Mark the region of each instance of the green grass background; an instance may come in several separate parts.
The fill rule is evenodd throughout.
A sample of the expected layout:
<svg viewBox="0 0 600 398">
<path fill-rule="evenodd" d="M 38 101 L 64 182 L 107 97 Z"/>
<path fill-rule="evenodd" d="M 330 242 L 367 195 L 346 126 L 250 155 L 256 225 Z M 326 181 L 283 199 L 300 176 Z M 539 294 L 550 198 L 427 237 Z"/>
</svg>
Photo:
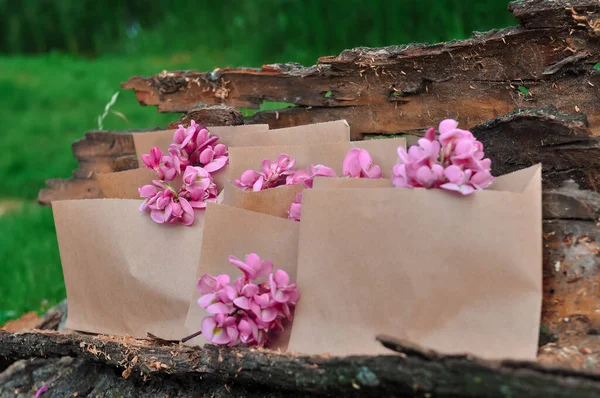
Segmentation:
<svg viewBox="0 0 600 398">
<path fill-rule="evenodd" d="M 0 166 L 0 210 L 11 207 L 0 218 L 0 324 L 27 311 L 42 311 L 66 297 L 51 210 L 36 204 L 37 194 L 48 178 L 68 178 L 76 165 L 70 144 L 84 135 L 85 131 L 97 128 L 97 119 L 121 82 L 134 75 L 150 75 L 164 70 L 187 69 L 206 70 L 227 66 L 255 66 L 278 62 L 297 62 L 307 65 L 314 64 L 319 56 L 334 55 L 345 49 L 360 46 L 372 47 L 413 42 L 436 42 L 469 37 L 472 31 L 484 31 L 516 24 L 506 9 L 508 0 L 480 0 L 473 2 L 458 0 L 264 0 L 229 1 L 158 0 L 151 2 L 127 1 L 92 1 L 0 0 L 0 118 L 2 122 Z M 133 93 L 123 91 L 112 109 L 123 115 L 109 114 L 103 128 L 110 130 L 164 126 L 179 115 L 158 114 L 155 109 L 139 106 Z"/>
</svg>

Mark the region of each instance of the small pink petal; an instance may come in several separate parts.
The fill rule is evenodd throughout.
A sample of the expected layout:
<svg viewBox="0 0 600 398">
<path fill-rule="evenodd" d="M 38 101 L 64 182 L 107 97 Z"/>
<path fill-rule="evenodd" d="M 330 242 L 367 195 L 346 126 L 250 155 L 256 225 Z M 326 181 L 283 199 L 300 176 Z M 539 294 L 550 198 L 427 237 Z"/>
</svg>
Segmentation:
<svg viewBox="0 0 600 398">
<path fill-rule="evenodd" d="M 197 302 L 200 307 L 205 309 L 212 304 L 215 299 L 215 294 L 213 293 L 209 293 L 201 296 L 197 301 Z"/>
<path fill-rule="evenodd" d="M 359 177 L 361 172 L 361 166 L 359 162 L 358 157 L 360 152 L 360 148 L 353 148 L 349 150 L 344 159 L 342 167 L 344 176 Z"/>
<path fill-rule="evenodd" d="M 452 183 L 456 184 L 461 182 L 463 179 L 463 172 L 459 167 L 454 165 L 449 165 L 451 166 L 446 167 L 444 171 L 444 174 L 448 180 Z"/>
<path fill-rule="evenodd" d="M 265 178 L 261 175 L 252 186 L 254 192 L 258 192 L 258 191 L 262 190 Z"/>
<path fill-rule="evenodd" d="M 288 285 L 290 279 L 288 274 L 284 271 L 280 269 L 279 269 L 275 272 L 274 276 L 274 280 L 278 286 L 280 286 L 284 287 Z"/>
<path fill-rule="evenodd" d="M 275 319 L 277 315 L 277 311 L 275 309 L 271 308 L 266 308 L 261 311 L 261 315 L 260 317 L 263 322 L 271 322 Z"/>
<path fill-rule="evenodd" d="M 439 123 L 439 130 L 440 134 L 443 134 L 447 132 L 457 128 L 458 124 L 459 123 L 455 120 L 451 119 L 446 119 Z"/>
<path fill-rule="evenodd" d="M 424 137 L 428 140 L 433 142 L 434 140 L 435 142 L 436 134 L 435 128 L 429 128 L 426 132 Z"/>
<path fill-rule="evenodd" d="M 216 158 L 209 163 L 204 166 L 204 169 L 209 172 L 214 172 L 221 169 L 222 168 L 227 164 L 228 160 L 228 158 L 224 156 L 223 156 Z"/>
<path fill-rule="evenodd" d="M 201 327 L 202 334 L 207 340 L 212 341 L 213 337 L 214 330 L 216 326 L 216 322 L 214 317 L 210 316 L 207 316 L 202 320 Z"/>
<path fill-rule="evenodd" d="M 243 296 L 236 298 L 233 302 L 237 307 L 246 310 L 250 310 L 250 303 L 248 298 Z"/>
<path fill-rule="evenodd" d="M 220 302 L 218 302 L 208 306 L 206 309 L 208 313 L 215 314 L 228 314 L 231 310 L 231 308 L 225 304 Z"/>
</svg>

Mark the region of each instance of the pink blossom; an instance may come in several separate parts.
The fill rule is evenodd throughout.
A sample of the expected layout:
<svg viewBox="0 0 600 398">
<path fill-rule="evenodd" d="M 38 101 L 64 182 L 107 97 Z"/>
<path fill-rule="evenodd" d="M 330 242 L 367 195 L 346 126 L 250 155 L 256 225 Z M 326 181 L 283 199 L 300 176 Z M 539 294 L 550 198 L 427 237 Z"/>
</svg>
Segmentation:
<svg viewBox="0 0 600 398">
<path fill-rule="evenodd" d="M 298 193 L 295 198 L 295 202 L 292 203 L 288 212 L 288 219 L 290 219 L 296 221 L 300 221 L 302 206 L 302 193 Z"/>
<path fill-rule="evenodd" d="M 336 177 L 336 174 L 334 170 L 326 166 L 322 165 L 310 165 L 310 172 L 305 170 L 297 170 L 288 175 L 286 179 L 286 185 L 293 185 L 297 184 L 302 183 L 308 188 L 312 188 L 314 178 L 319 176 L 332 177 Z"/>
<path fill-rule="evenodd" d="M 262 332 L 259 336 L 259 330 L 256 322 L 247 316 L 246 316 L 239 320 L 238 325 L 239 335 L 241 343 L 249 345 L 251 344 L 263 345 L 264 342 L 261 344 L 261 340 L 263 340 L 265 335 Z"/>
<path fill-rule="evenodd" d="M 210 341 L 215 344 L 234 346 L 238 343 L 239 332 L 237 326 L 235 317 L 224 314 L 215 314 L 217 315 L 206 317 L 204 318 L 201 325 L 202 334 Z"/>
<path fill-rule="evenodd" d="M 229 256 L 229 262 L 238 267 L 244 274 L 247 280 L 253 280 L 260 277 L 268 275 L 273 269 L 273 265 L 271 261 L 267 260 L 262 260 L 256 253 L 252 253 L 246 256 L 246 262 L 244 262 L 232 255 Z"/>
<path fill-rule="evenodd" d="M 295 163 L 295 159 L 286 154 L 280 154 L 275 161 L 271 161 L 268 159 L 264 159 L 261 164 L 261 165 L 266 181 L 267 187 L 274 187 L 285 184 L 286 176 L 292 173 L 292 169 Z"/>
<path fill-rule="evenodd" d="M 206 203 L 212 201 L 216 201 L 217 193 L 216 185 L 212 181 L 212 177 L 202 169 L 189 166 L 192 169 L 186 171 L 186 179 L 191 185 L 185 185 L 177 192 L 167 181 L 154 180 L 152 185 L 146 185 L 138 189 L 142 198 L 145 198 L 140 207 L 140 211 L 148 211 L 153 221 L 163 224 L 164 223 L 189 225 L 193 224 L 195 217 L 194 209 L 201 209 L 206 207 Z M 208 182 L 200 180 L 202 175 Z"/>
<path fill-rule="evenodd" d="M 279 303 L 290 303 L 294 304 L 298 298 L 298 293 L 295 284 L 289 284 L 290 279 L 288 274 L 282 270 L 277 270 L 274 274 L 270 274 L 269 281 L 271 289 L 271 293 L 273 300 Z"/>
<path fill-rule="evenodd" d="M 304 183 L 312 178 L 308 171 L 304 170 L 300 169 L 302 170 L 297 170 L 290 174 L 286 177 L 286 185 L 295 185 L 297 184 Z"/>
<path fill-rule="evenodd" d="M 159 147 L 155 147 L 151 149 L 149 154 L 143 154 L 142 156 L 142 160 L 143 162 L 148 168 L 156 170 L 159 167 L 162 160 L 163 154 Z"/>
<path fill-rule="evenodd" d="M 268 343 L 276 334 L 284 329 L 283 321 L 287 319 L 291 321 L 293 317 L 293 310 L 299 297 L 298 292 L 295 285 L 290 283 L 289 276 L 285 271 L 279 270 L 272 273 L 273 264 L 267 260 L 261 260 L 257 254 L 252 253 L 247 256 L 245 263 L 233 256 L 229 257 L 230 262 L 242 270 L 244 275 L 235 280 L 235 286 L 232 285 L 229 276 L 224 274 L 214 277 L 203 274 L 197 283 L 197 288 L 201 296 L 197 303 L 211 314 L 203 319 L 201 326 L 201 333 L 212 343 L 224 345 L 234 345 L 239 344 L 263 346 Z M 254 279 L 268 275 L 267 281 L 259 285 L 255 284 Z M 188 341 L 188 337 L 181 341 Z"/>
<path fill-rule="evenodd" d="M 348 176 L 354 178 L 381 178 L 381 168 L 377 165 L 373 165 L 373 161 L 367 150 L 359 148 L 352 148 L 347 154 L 343 162 L 342 168 L 344 176 Z"/>
<path fill-rule="evenodd" d="M 191 190 L 197 188 L 203 190 L 207 190 L 213 180 L 209 172 L 205 169 L 201 167 L 187 166 L 183 175 L 183 182 L 188 190 Z"/>
<path fill-rule="evenodd" d="M 494 181 L 490 171 L 491 160 L 484 157 L 483 144 L 475 139 L 470 131 L 458 129 L 458 123 L 450 118 L 440 122 L 439 129 L 440 133 L 439 140 L 436 140 L 434 128 L 427 130 L 424 138 L 418 140 L 418 145 L 411 146 L 407 152 L 403 147 L 398 148 L 399 161 L 392 170 L 392 184 L 397 187 L 410 187 L 439 188 L 458 192 L 465 196 L 471 194 L 476 190 L 485 189 Z"/>
<path fill-rule="evenodd" d="M 256 192 L 262 190 L 265 182 L 265 176 L 261 173 L 257 172 L 253 170 L 247 170 L 241 175 L 240 179 L 233 180 L 234 185 L 243 189 L 246 191 L 251 190 Z"/>
<path fill-rule="evenodd" d="M 222 144 L 215 144 L 219 137 L 210 134 L 206 128 L 192 121 L 190 127 L 186 128 L 181 126 L 174 132 L 173 143 L 169 146 L 168 155 L 163 155 L 159 148 L 153 148 L 150 153 L 143 156 L 144 164 L 156 171 L 159 180 L 152 181 L 154 185 L 149 185 L 139 188 L 140 196 L 144 199 L 140 207 L 140 211 L 148 212 L 153 220 L 158 223 L 180 223 L 184 225 L 192 225 L 195 217 L 195 210 L 205 209 L 207 202 L 215 202 L 218 194 L 217 187 L 213 180 L 211 173 L 220 169 L 228 163 L 227 147 Z M 169 182 L 175 180 L 179 175 L 181 179 L 180 190 L 175 190 Z"/>
<path fill-rule="evenodd" d="M 213 293 L 217 292 L 225 286 L 230 284 L 230 279 L 229 275 L 225 274 L 221 274 L 214 278 L 204 273 L 197 282 L 197 289 L 200 294 L 204 294 Z"/>
</svg>

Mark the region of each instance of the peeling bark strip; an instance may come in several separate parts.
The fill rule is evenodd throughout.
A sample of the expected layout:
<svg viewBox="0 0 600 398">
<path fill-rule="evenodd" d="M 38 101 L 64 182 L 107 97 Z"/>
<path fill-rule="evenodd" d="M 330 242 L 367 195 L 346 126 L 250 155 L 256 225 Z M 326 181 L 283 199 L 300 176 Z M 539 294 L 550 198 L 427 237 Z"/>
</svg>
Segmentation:
<svg viewBox="0 0 600 398">
<path fill-rule="evenodd" d="M 339 56 L 321 57 L 316 66 L 304 67 L 297 64 L 266 65 L 259 69 L 241 68 L 224 68 L 205 73 L 192 71 L 166 72 L 148 78 L 132 77 L 122 87 L 134 90 L 140 103 L 144 105 L 157 105 L 160 112 L 185 112 L 200 103 L 256 108 L 264 101 L 281 101 L 298 106 L 278 111 L 259 112 L 249 119 L 249 123 L 267 123 L 274 128 L 347 118 L 354 139 L 373 133 L 389 134 L 425 128 L 447 117 L 456 117 L 464 127 L 472 127 L 487 120 L 499 117 L 518 108 L 522 109 L 554 106 L 563 113 L 580 112 L 588 116 L 593 134 L 600 135 L 600 72 L 592 69 L 600 60 L 600 7 L 597 0 L 526 0 L 511 3 L 510 9 L 520 21 L 520 26 L 476 35 L 471 39 L 432 45 L 411 45 L 380 48 L 359 48 L 342 52 Z"/>
<path fill-rule="evenodd" d="M 237 348 L 224 348 L 208 345 L 203 348 L 174 345 L 158 345 L 149 341 L 68 333 L 47 332 L 12 334 L 0 331 L 0 355 L 12 358 L 51 357 L 71 356 L 117 368 L 127 377 L 143 374 L 156 381 L 162 378 L 184 380 L 198 385 L 216 380 L 226 383 L 235 383 L 267 387 L 273 391 L 319 394 L 330 394 L 334 396 L 371 396 L 375 394 L 398 396 L 428 395 L 439 397 L 574 397 L 600 397 L 600 376 L 563 369 L 547 368 L 534 363 L 490 362 L 463 356 L 445 356 L 426 351 L 403 342 L 382 338 L 387 346 L 391 346 L 402 355 L 339 357 L 300 356 L 271 351 Z"/>
</svg>

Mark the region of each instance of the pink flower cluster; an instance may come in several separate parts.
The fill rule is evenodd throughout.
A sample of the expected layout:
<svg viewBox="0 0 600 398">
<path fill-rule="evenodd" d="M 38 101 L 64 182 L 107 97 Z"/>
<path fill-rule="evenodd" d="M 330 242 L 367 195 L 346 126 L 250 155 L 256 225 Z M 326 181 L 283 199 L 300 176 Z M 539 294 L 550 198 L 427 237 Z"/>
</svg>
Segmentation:
<svg viewBox="0 0 600 398">
<path fill-rule="evenodd" d="M 459 192 L 463 195 L 468 195 L 477 190 L 485 189 L 494 181 L 490 172 L 491 162 L 490 158 L 484 158 L 483 144 L 475 138 L 471 132 L 457 128 L 458 124 L 455 120 L 447 119 L 440 123 L 439 128 L 440 136 L 436 139 L 435 129 L 431 128 L 427 131 L 424 138 L 418 140 L 418 144 L 410 147 L 407 152 L 403 147 L 398 147 L 399 163 L 394 166 L 393 171 L 392 184 L 397 187 L 410 187 L 439 188 Z"/>
<path fill-rule="evenodd" d="M 227 147 L 223 144 L 216 144 L 219 137 L 211 134 L 204 126 L 199 125 L 192 119 L 190 127 L 185 128 L 181 124 L 174 134 L 173 141 L 166 155 L 157 147 L 151 149 L 149 154 L 143 154 L 142 160 L 147 168 L 153 169 L 157 173 L 158 179 L 138 189 L 141 196 L 144 200 L 139 211 L 148 211 L 152 219 L 158 223 L 181 223 L 185 225 L 191 225 L 194 221 L 194 210 L 206 208 L 206 203 L 216 201 L 218 191 L 211 174 L 223 168 L 228 162 Z M 179 176 L 182 180 L 174 184 L 169 183 Z M 173 185 L 182 187 L 176 190 Z"/>
<path fill-rule="evenodd" d="M 314 178 L 319 176 L 330 177 L 336 177 L 336 171 L 324 165 L 311 165 L 309 170 L 298 169 L 294 171 L 295 159 L 286 154 L 280 154 L 275 162 L 265 158 L 261 163 L 262 171 L 246 170 L 239 179 L 234 180 L 234 185 L 247 191 L 259 191 L 283 185 L 293 185 L 302 183 L 308 188 L 312 188 Z M 343 175 L 352 178 L 381 178 L 382 174 L 380 166 L 374 164 L 368 151 L 358 148 L 353 148 L 346 154 L 342 167 Z M 298 193 L 288 212 L 288 218 L 300 222 L 302 194 Z"/>
<path fill-rule="evenodd" d="M 229 256 L 229 261 L 242 271 L 244 275 L 238 278 L 232 286 L 229 275 L 224 274 L 213 277 L 206 274 L 202 275 L 197 284 L 197 288 L 201 296 L 198 301 L 199 305 L 212 315 L 203 318 L 201 326 L 201 331 L 205 338 L 214 344 L 234 346 L 240 344 L 262 346 L 266 345 L 276 333 L 284 330 L 283 321 L 293 319 L 292 311 L 300 297 L 295 284 L 291 284 L 289 276 L 284 270 L 273 271 L 273 265 L 271 261 L 261 259 L 256 253 L 250 253 L 246 258 L 245 262 L 234 256 Z M 257 285 L 256 280 L 263 277 L 268 277 L 267 281 Z"/>
</svg>

